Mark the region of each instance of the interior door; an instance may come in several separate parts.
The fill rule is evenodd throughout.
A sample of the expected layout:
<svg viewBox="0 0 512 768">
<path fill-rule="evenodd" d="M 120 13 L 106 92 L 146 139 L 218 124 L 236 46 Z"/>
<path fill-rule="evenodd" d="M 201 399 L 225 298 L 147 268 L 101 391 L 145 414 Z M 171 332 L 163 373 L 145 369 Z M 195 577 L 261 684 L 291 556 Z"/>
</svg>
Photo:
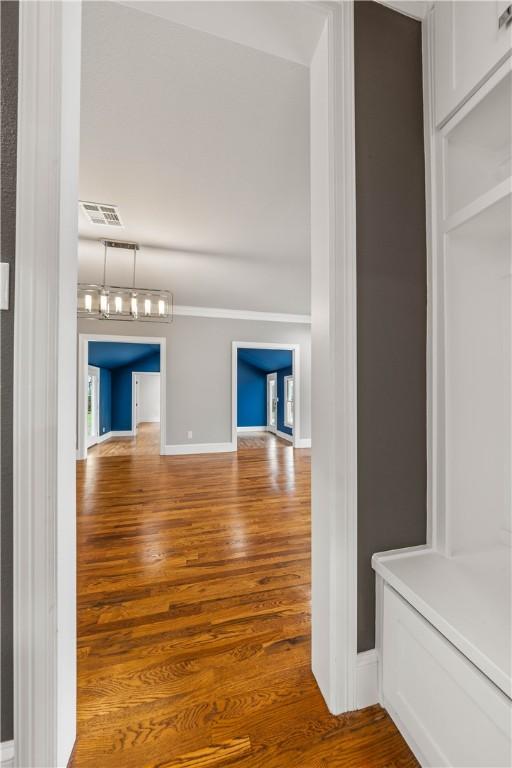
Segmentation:
<svg viewBox="0 0 512 768">
<path fill-rule="evenodd" d="M 267 428 L 271 431 L 277 431 L 277 407 L 278 403 L 277 392 L 277 373 L 271 373 L 267 375 Z"/>
<path fill-rule="evenodd" d="M 88 447 L 97 443 L 99 435 L 99 387 L 100 383 L 99 374 L 99 369 L 89 365 L 88 369 L 87 390 L 87 441 Z"/>
</svg>

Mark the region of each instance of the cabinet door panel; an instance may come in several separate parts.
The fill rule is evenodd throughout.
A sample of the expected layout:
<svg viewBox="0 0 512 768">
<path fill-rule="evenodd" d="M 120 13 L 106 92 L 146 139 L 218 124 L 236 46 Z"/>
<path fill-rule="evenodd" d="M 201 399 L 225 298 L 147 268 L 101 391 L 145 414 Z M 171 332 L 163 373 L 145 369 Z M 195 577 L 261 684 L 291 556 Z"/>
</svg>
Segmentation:
<svg viewBox="0 0 512 768">
<path fill-rule="evenodd" d="M 512 47 L 512 24 L 499 27 L 499 17 L 509 4 L 506 0 L 465 0 L 437 2 L 434 9 L 435 39 L 436 123 L 440 123 L 493 71 L 510 54 Z"/>
<path fill-rule="evenodd" d="M 384 586 L 382 671 L 383 705 L 388 710 L 424 766 L 459 768 L 504 768 L 510 766 L 512 757 L 511 744 L 512 702 L 427 621 L 421 616 L 389 586 Z"/>
</svg>

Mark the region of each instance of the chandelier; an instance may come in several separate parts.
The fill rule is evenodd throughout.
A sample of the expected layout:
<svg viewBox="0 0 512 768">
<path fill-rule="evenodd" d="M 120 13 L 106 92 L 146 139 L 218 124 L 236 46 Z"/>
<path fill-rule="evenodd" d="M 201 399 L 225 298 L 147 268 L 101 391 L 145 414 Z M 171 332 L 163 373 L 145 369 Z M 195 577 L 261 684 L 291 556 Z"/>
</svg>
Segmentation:
<svg viewBox="0 0 512 768">
<path fill-rule="evenodd" d="M 79 283 L 77 297 L 77 312 L 79 318 L 93 318 L 105 320 L 131 320 L 147 322 L 168 323 L 172 321 L 173 303 L 172 293 L 165 290 L 136 288 L 136 264 L 139 247 L 138 243 L 109 240 L 103 240 L 104 252 L 103 284 L 99 285 Z M 133 274 L 132 287 L 110 286 L 106 284 L 106 276 L 108 248 L 119 248 L 133 251 Z"/>
</svg>

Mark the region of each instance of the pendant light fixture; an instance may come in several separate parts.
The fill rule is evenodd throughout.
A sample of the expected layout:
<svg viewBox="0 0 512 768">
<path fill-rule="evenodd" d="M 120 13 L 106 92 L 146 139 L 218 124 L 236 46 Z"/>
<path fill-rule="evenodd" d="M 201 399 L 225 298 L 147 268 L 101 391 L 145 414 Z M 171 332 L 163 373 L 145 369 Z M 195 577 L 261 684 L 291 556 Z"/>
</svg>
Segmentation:
<svg viewBox="0 0 512 768">
<path fill-rule="evenodd" d="M 146 289 L 136 288 L 136 264 L 139 247 L 138 243 L 112 240 L 103 240 L 104 249 L 103 285 L 78 283 L 78 317 L 82 318 L 86 317 L 107 320 L 135 320 L 143 322 L 169 323 L 172 319 L 173 303 L 172 295 L 169 291 L 157 289 Z M 133 274 L 132 287 L 109 286 L 106 282 L 108 248 L 118 248 L 133 251 Z"/>
</svg>

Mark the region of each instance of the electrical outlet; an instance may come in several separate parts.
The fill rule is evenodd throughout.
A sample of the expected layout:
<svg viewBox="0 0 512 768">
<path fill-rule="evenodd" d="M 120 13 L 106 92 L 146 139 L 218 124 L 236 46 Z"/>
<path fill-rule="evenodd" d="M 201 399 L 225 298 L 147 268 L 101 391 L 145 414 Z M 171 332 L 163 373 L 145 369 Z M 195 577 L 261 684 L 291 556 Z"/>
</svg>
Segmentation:
<svg viewBox="0 0 512 768">
<path fill-rule="evenodd" d="M 103 425 L 103 431 L 102 429 L 103 433 L 105 433 L 106 429 L 105 425 L 104 427 Z"/>
<path fill-rule="evenodd" d="M 190 429 L 187 433 L 187 437 L 188 439 L 192 439 L 193 434 L 191 430 Z"/>
</svg>

